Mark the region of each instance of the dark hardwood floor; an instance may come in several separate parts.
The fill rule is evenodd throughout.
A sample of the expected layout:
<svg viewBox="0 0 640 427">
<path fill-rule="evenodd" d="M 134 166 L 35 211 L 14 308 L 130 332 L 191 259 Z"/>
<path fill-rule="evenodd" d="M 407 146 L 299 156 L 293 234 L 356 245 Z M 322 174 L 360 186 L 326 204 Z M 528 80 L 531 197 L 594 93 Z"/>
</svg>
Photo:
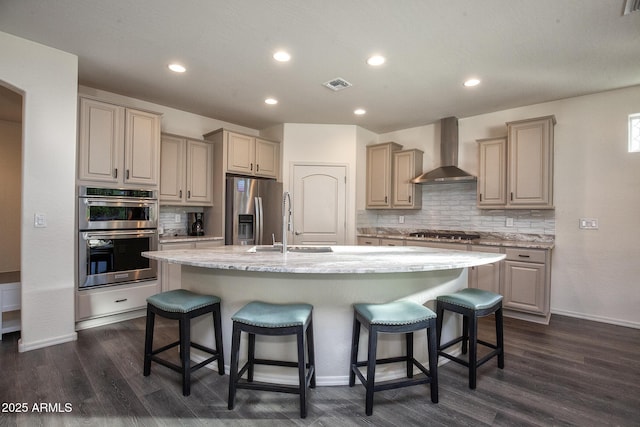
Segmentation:
<svg viewBox="0 0 640 427">
<path fill-rule="evenodd" d="M 375 426 L 476 426 L 485 425 L 508 426 L 640 426 L 640 330 L 553 315 L 549 327 L 505 318 L 505 370 L 497 369 L 495 359 L 480 367 L 477 390 L 468 390 L 466 369 L 451 362 L 439 367 L 440 402 L 430 403 L 428 385 L 376 393 L 372 417 L 364 416 L 364 391 L 362 387 L 318 387 L 310 393 L 308 418 L 300 420 L 297 395 L 244 391 L 238 393 L 235 410 L 227 410 L 227 377 L 204 368 L 193 374 L 191 397 L 182 397 L 178 374 L 158 365 L 153 365 L 151 377 L 142 377 L 142 362 L 144 335 L 144 318 L 78 332 L 78 341 L 23 353 L 17 353 L 18 333 L 5 334 L 0 345 L 0 426 L 74 426 L 78 425 L 117 426 L 196 425 L 271 426 L 294 425 L 330 426 L 368 425 Z M 175 340 L 177 326 L 158 318 L 157 340 Z M 492 339 L 492 318 L 482 322 L 481 333 L 485 339 Z M 27 413 L 16 413 L 16 404 L 26 403 Z"/>
</svg>

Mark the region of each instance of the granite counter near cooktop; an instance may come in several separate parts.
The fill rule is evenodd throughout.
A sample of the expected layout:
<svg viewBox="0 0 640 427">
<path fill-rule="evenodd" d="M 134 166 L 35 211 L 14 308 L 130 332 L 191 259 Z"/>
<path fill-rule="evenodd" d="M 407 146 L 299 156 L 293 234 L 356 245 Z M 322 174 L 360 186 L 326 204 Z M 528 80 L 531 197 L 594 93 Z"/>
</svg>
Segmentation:
<svg viewBox="0 0 640 427">
<path fill-rule="evenodd" d="M 479 239 L 470 240 L 466 241 L 437 238 L 433 238 L 413 237 L 408 234 L 422 230 L 383 228 L 363 228 L 358 230 L 358 237 L 393 239 L 404 240 L 406 245 L 410 246 L 412 241 L 421 242 L 429 242 L 452 243 L 464 245 L 472 245 L 495 246 L 520 248 L 529 249 L 553 249 L 555 244 L 554 236 L 541 234 L 507 233 L 466 231 L 466 233 L 480 235 Z M 454 230 L 432 230 L 444 232 Z"/>
<path fill-rule="evenodd" d="M 224 237 L 218 236 L 212 236 L 208 235 L 200 236 L 178 235 L 161 235 L 159 238 L 159 243 L 176 243 L 191 242 L 214 241 L 224 241 Z"/>
</svg>

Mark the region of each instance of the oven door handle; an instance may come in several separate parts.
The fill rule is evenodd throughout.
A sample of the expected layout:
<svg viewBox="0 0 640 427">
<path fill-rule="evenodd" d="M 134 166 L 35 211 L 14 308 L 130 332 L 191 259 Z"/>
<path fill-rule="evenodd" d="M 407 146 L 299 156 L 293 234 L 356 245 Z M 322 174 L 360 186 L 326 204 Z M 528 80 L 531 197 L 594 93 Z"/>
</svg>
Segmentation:
<svg viewBox="0 0 640 427">
<path fill-rule="evenodd" d="M 83 232 L 82 235 L 84 240 L 97 239 L 125 238 L 130 237 L 138 237 L 147 235 L 151 236 L 157 234 L 157 230 L 151 229 L 146 230 L 138 230 L 134 231 L 130 230 L 124 230 L 120 231 L 118 230 L 106 232 Z"/>
<path fill-rule="evenodd" d="M 142 200 L 133 200 L 119 199 L 115 200 L 111 199 L 109 200 L 101 199 L 97 199 L 83 198 L 83 200 L 85 205 L 104 206 L 113 206 L 117 207 L 124 206 L 133 206 L 138 207 L 142 206 L 146 207 L 150 206 L 153 202 Z"/>
</svg>

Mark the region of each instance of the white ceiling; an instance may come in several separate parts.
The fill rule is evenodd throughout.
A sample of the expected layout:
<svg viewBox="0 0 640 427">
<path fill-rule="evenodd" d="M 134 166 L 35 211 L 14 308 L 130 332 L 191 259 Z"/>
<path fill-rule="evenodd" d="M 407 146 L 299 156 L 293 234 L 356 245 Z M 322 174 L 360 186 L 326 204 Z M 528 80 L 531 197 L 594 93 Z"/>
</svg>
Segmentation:
<svg viewBox="0 0 640 427">
<path fill-rule="evenodd" d="M 79 59 L 79 83 L 260 130 L 278 123 L 356 124 L 379 133 L 433 123 L 442 117 L 454 115 L 461 118 L 509 108 L 640 84 L 640 11 L 623 16 L 624 0 L 455 0 L 134 0 L 1 0 L 0 5 L 0 30 L 78 55 Z M 347 79 L 354 86 L 336 93 L 321 85 L 336 77 Z M 364 62 L 373 52 L 387 56 L 387 63 L 375 70 Z M 276 63 L 271 55 L 281 47 L 293 54 L 290 63 Z M 166 65 L 175 60 L 185 65 L 189 71 L 179 76 L 168 71 Z M 466 90 L 461 83 L 472 76 L 482 79 L 482 85 Z M 271 107 L 262 102 L 269 96 L 278 98 L 279 104 Z M 356 117 L 352 111 L 359 106 L 367 110 L 366 116 Z"/>
</svg>

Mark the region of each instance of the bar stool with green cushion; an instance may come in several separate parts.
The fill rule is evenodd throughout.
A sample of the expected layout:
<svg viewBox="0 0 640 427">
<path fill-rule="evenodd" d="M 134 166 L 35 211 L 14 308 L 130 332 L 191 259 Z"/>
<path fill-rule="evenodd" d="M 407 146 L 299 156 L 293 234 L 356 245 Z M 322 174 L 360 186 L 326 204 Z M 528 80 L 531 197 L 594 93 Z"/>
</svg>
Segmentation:
<svg viewBox="0 0 640 427">
<path fill-rule="evenodd" d="M 438 318 L 437 326 L 438 336 L 438 354 L 469 368 L 469 388 L 476 389 L 477 368 L 496 355 L 499 369 L 504 369 L 504 349 L 502 301 L 502 296 L 492 292 L 474 288 L 466 288 L 452 294 L 438 296 L 436 300 L 436 310 Z M 441 336 L 444 310 L 461 314 L 463 318 L 463 326 L 462 335 L 446 343 L 441 344 Z M 495 313 L 496 343 L 491 343 L 478 339 L 478 318 L 490 315 Z M 468 360 L 461 359 L 445 352 L 444 350 L 462 341 L 462 354 L 467 354 L 467 343 L 469 351 Z M 477 345 L 481 344 L 493 350 L 478 360 Z"/>
<path fill-rule="evenodd" d="M 220 299 L 216 296 L 197 294 L 187 290 L 179 289 L 157 294 L 147 298 L 147 313 L 144 362 L 144 376 L 150 375 L 152 360 L 182 374 L 183 396 L 190 396 L 191 373 L 200 368 L 216 360 L 218 365 L 218 373 L 224 376 L 224 361 L 221 326 Z M 216 350 L 190 341 L 190 329 L 191 319 L 212 312 Z M 156 314 L 166 318 L 179 321 L 179 340 L 157 349 L 153 349 L 153 339 L 155 318 Z M 180 349 L 181 367 L 156 355 L 179 345 Z M 195 348 L 210 354 L 212 356 L 194 366 L 191 366 L 190 353 L 191 346 Z"/>
<path fill-rule="evenodd" d="M 307 388 L 315 388 L 316 383 L 313 328 L 312 314 L 313 306 L 306 304 L 277 304 L 255 301 L 249 303 L 243 307 L 232 316 L 233 325 L 228 404 L 228 409 L 233 409 L 237 389 L 248 389 L 298 394 L 300 403 L 300 418 L 305 418 L 307 414 Z M 297 341 L 297 362 L 255 358 L 255 334 L 273 336 L 296 335 Z M 253 382 L 255 365 L 266 365 L 286 367 L 294 367 L 298 369 L 298 386 Z M 248 361 L 238 370 L 239 360 L 240 340 L 242 331 L 248 333 Z M 307 352 L 308 362 L 305 362 L 305 346 Z M 247 372 L 246 381 L 241 378 Z"/>
<path fill-rule="evenodd" d="M 438 403 L 437 352 L 437 345 L 435 332 L 436 326 L 436 314 L 429 309 L 419 304 L 408 301 L 396 301 L 387 303 L 375 304 L 354 304 L 354 316 L 349 383 L 350 388 L 354 386 L 356 375 L 365 387 L 366 391 L 365 411 L 367 415 L 371 415 L 373 410 L 373 392 L 403 387 L 429 383 L 432 403 Z M 402 356 L 380 359 L 376 358 L 378 333 L 404 333 L 406 340 L 406 355 Z M 377 364 L 397 363 L 406 362 L 406 379 L 385 381 L 378 384 L 375 383 L 375 369 Z M 413 332 L 426 329 L 429 365 L 428 370 L 413 357 Z M 357 361 L 361 325 L 369 330 L 367 361 Z M 424 377 L 413 378 L 413 370 L 414 366 L 424 373 Z M 363 366 L 367 367 L 366 379 L 358 368 Z"/>
</svg>

